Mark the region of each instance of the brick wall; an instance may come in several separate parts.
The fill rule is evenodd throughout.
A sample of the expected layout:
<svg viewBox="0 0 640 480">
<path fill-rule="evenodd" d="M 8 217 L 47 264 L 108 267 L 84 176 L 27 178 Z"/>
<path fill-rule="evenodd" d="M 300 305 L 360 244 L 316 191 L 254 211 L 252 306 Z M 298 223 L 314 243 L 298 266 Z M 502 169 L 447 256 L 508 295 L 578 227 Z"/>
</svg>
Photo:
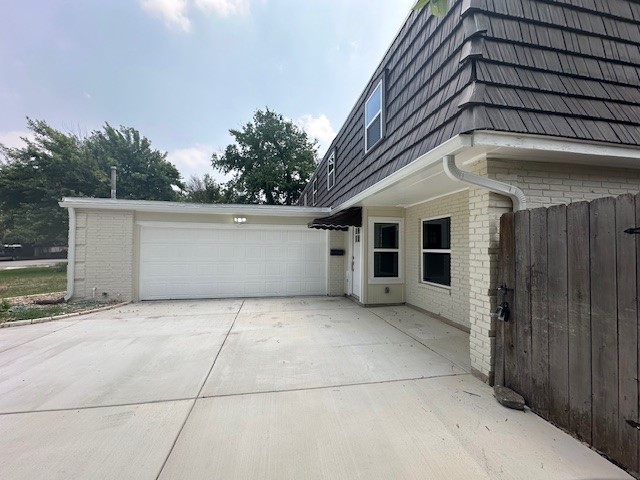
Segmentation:
<svg viewBox="0 0 640 480">
<path fill-rule="evenodd" d="M 76 259 L 75 266 L 74 299 L 92 298 L 94 286 L 96 298 L 106 298 L 125 301 L 133 299 L 133 282 L 134 216 L 133 212 L 108 211 L 89 211 L 77 210 L 76 215 Z"/>
<path fill-rule="evenodd" d="M 511 201 L 505 197 L 478 187 L 472 187 L 469 191 L 470 222 L 469 227 L 470 253 L 469 259 L 471 284 L 470 291 L 470 317 L 471 321 L 470 350 L 472 369 L 484 379 L 491 381 L 493 373 L 492 365 L 495 343 L 495 322 L 489 315 L 497 306 L 497 278 L 499 234 L 499 217 L 512 209 Z M 630 193 L 638 193 L 640 189 L 640 170 L 539 162 L 528 162 L 499 159 L 484 159 L 469 167 L 472 172 L 517 186 L 523 190 L 527 198 L 527 209 Z"/>
<path fill-rule="evenodd" d="M 329 249 L 343 249 L 346 255 L 340 256 L 329 256 L 328 287 L 328 295 L 333 296 L 343 296 L 346 292 L 345 285 L 347 250 L 347 232 L 339 231 L 329 231 Z"/>
<path fill-rule="evenodd" d="M 539 162 L 527 162 L 498 159 L 490 159 L 488 166 L 488 173 L 492 178 L 515 185 L 522 189 L 527 197 L 527 209 L 560 204 L 564 204 L 584 200 L 588 201 L 607 196 L 616 196 L 627 193 L 640 193 L 640 170 L 551 163 Z"/>
<path fill-rule="evenodd" d="M 407 208 L 405 215 L 406 247 L 406 303 L 413 305 L 446 318 L 465 327 L 470 327 L 469 314 L 470 276 L 469 253 L 469 191 L 464 191 Z M 422 220 L 442 217 L 451 215 L 451 289 L 421 283 L 421 242 Z"/>
</svg>

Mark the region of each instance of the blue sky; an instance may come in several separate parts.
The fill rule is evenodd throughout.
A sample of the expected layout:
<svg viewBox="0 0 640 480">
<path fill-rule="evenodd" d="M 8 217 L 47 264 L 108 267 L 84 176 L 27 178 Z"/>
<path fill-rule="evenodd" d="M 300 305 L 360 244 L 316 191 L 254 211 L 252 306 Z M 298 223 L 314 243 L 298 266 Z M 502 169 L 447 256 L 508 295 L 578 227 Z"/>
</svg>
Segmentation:
<svg viewBox="0 0 640 480">
<path fill-rule="evenodd" d="M 64 131 L 87 133 L 105 123 L 134 127 L 151 140 L 153 147 L 169 153 L 169 158 L 186 178 L 192 174 L 212 173 L 209 156 L 232 142 L 227 130 L 246 124 L 256 109 L 268 107 L 300 124 L 326 148 L 344 120 L 409 12 L 414 0 L 11 0 L 3 6 L 0 22 L 0 142 L 15 147 L 26 132 L 26 117 L 41 119 Z"/>
</svg>

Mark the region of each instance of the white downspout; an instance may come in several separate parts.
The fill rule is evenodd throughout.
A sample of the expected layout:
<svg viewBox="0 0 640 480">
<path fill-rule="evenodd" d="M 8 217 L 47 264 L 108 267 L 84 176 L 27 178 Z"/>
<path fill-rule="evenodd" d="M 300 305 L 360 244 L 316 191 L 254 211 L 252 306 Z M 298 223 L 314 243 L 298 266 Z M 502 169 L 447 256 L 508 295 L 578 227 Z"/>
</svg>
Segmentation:
<svg viewBox="0 0 640 480">
<path fill-rule="evenodd" d="M 69 230 L 68 243 L 69 241 L 67 260 L 67 291 L 64 300 L 67 301 L 74 295 L 75 273 L 76 245 L 76 212 L 74 207 L 68 207 L 69 215 Z"/>
<path fill-rule="evenodd" d="M 509 197 L 513 203 L 513 210 L 518 211 L 526 209 L 526 197 L 523 191 L 519 187 L 502 182 L 473 174 L 469 172 L 460 170 L 456 164 L 454 155 L 447 155 L 443 157 L 443 168 L 448 177 L 454 180 L 459 181 L 483 187 L 489 190 Z"/>
</svg>

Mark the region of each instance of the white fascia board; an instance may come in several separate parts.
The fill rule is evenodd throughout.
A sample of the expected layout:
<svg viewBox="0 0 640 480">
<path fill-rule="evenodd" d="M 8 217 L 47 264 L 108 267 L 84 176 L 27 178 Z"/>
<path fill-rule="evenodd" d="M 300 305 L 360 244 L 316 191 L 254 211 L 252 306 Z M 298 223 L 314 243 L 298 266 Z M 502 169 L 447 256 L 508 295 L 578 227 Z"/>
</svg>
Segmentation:
<svg viewBox="0 0 640 480">
<path fill-rule="evenodd" d="M 334 213 L 359 204 L 367 198 L 388 188 L 421 170 L 441 161 L 444 156 L 449 155 L 455 155 L 467 148 L 472 147 L 473 143 L 471 135 L 459 134 L 436 147 L 418 158 L 404 167 L 400 169 L 363 191 L 356 195 L 337 207 L 331 210 Z"/>
<path fill-rule="evenodd" d="M 529 150 L 596 156 L 626 158 L 636 159 L 640 158 L 640 148 L 623 145 L 599 142 L 529 134 L 517 134 L 504 132 L 486 131 L 480 131 L 472 133 L 472 147 L 488 147 L 495 148 L 499 147 Z"/>
<path fill-rule="evenodd" d="M 73 208 L 95 210 L 114 210 L 159 213 L 177 213 L 223 215 L 279 216 L 286 217 L 310 217 L 329 214 L 330 209 L 322 207 L 308 207 L 273 205 L 218 204 L 197 204 L 174 202 L 107 199 L 97 198 L 88 198 L 64 197 L 59 205 L 64 208 Z"/>
</svg>

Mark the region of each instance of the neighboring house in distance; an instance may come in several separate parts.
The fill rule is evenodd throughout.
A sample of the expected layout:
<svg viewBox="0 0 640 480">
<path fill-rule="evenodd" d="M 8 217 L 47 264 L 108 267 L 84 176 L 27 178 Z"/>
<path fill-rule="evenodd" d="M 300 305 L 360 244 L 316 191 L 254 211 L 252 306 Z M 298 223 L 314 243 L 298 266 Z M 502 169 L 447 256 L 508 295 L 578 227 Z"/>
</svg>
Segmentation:
<svg viewBox="0 0 640 480">
<path fill-rule="evenodd" d="M 559 0 L 554 2 L 529 0 L 456 0 L 443 18 L 430 17 L 428 9 L 411 13 L 358 100 L 303 193 L 314 206 L 331 207 L 333 216 L 315 221 L 315 228 L 349 227 L 344 247 L 349 251 L 345 291 L 366 305 L 405 303 L 439 315 L 470 330 L 470 355 L 475 374 L 491 382 L 495 324 L 489 313 L 496 309 L 496 282 L 499 218 L 505 212 L 640 191 L 640 5 L 632 1 Z"/>
<path fill-rule="evenodd" d="M 447 15 L 436 19 L 425 10 L 411 13 L 362 93 L 301 197 L 301 206 L 194 205 L 165 202 L 67 198 L 60 203 L 70 214 L 68 298 L 102 296 L 131 300 L 287 295 L 350 295 L 365 305 L 406 304 L 437 314 L 470 332 L 470 353 L 473 372 L 488 382 L 492 379 L 495 322 L 489 314 L 495 309 L 499 216 L 508 211 L 640 191 L 640 5 L 628 0 L 520 0 L 452 0 Z"/>
</svg>

